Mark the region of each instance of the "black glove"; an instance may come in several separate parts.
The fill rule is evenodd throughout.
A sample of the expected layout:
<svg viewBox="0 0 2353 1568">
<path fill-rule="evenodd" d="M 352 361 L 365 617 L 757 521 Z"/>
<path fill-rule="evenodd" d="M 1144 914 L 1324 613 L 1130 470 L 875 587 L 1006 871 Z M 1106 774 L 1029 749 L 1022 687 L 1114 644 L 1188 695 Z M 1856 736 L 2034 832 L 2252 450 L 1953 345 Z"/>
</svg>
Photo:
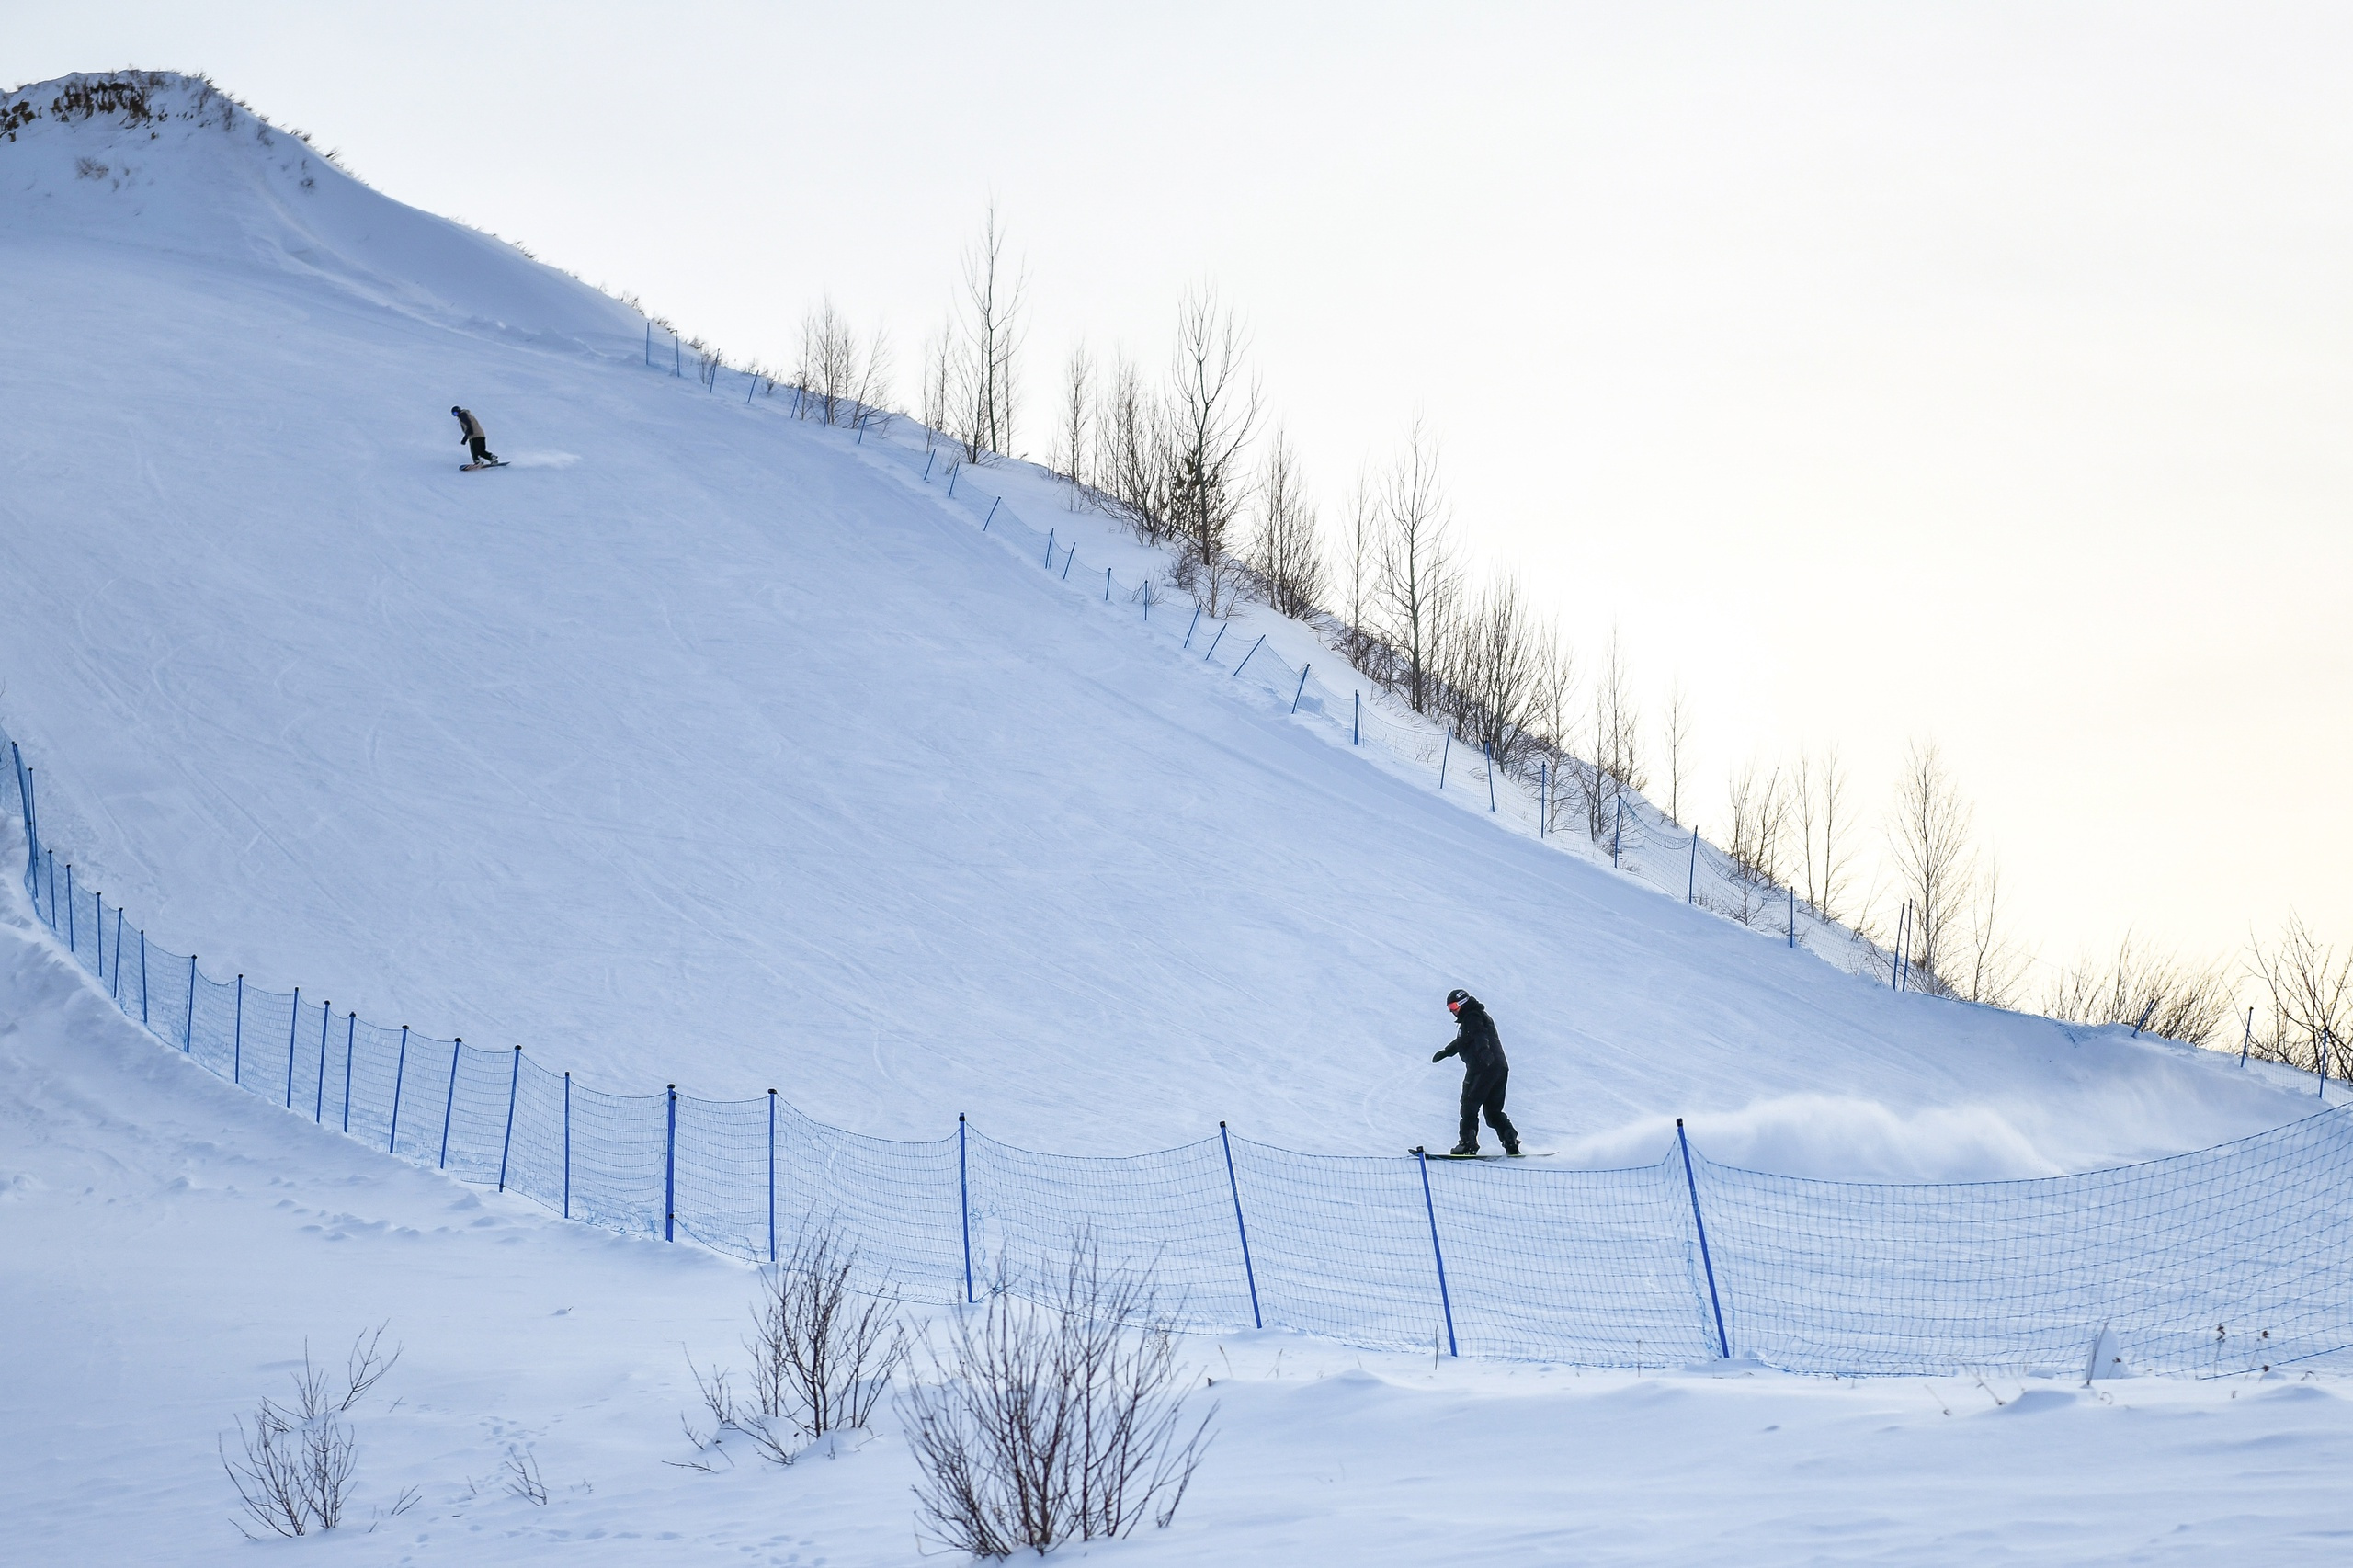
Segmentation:
<svg viewBox="0 0 2353 1568">
<path fill-rule="evenodd" d="M 1444 1059 L 1446 1052 L 1442 1050 L 1433 1054 L 1432 1060 L 1433 1063 L 1438 1062 Z"/>
</svg>

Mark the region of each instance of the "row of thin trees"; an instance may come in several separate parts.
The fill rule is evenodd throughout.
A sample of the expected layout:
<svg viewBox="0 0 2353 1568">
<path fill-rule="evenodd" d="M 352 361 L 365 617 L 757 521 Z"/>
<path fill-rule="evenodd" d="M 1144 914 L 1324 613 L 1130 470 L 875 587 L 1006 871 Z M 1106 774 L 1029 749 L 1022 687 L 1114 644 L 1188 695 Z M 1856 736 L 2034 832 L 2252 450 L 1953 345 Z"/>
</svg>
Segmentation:
<svg viewBox="0 0 2353 1568">
<path fill-rule="evenodd" d="M 1692 777 L 1692 707 L 1679 680 L 1670 686 L 1651 733 L 1621 643 L 1613 630 L 1588 673 L 1555 621 L 1539 611 L 1515 574 L 1472 570 L 1442 481 L 1438 443 L 1417 417 L 1392 457 L 1355 476 L 1326 528 L 1290 437 L 1270 414 L 1244 325 L 1212 288 L 1179 300 L 1170 358 L 1157 372 L 1122 350 L 1102 358 L 1082 342 L 1066 358 L 1056 391 L 1048 466 L 1069 484 L 1071 506 L 1106 512 L 1172 555 L 1171 579 L 1212 617 L 1252 598 L 1314 626 L 1352 665 L 1512 777 L 1544 784 L 1550 824 L 1606 839 L 1627 795 L 1642 796 L 1686 828 Z M 2237 977 L 2228 963 L 2189 964 L 2127 937 L 2113 955 L 2052 969 L 2011 936 L 1998 862 L 1976 846 L 1972 808 L 1935 744 L 1909 749 L 1885 819 L 1884 880 L 1857 899 L 1859 816 L 1837 748 L 1802 752 L 1787 764 L 1748 763 L 1730 778 L 1719 837 L 1731 876 L 1701 901 L 1747 925 L 1777 924 L 1792 895 L 1815 920 L 1853 929 L 1869 963 L 1901 963 L 1908 985 L 1999 1006 L 2031 1006 L 2068 1022 L 2130 1024 L 2175 1040 L 2245 1044 L 2252 1054 L 2305 1066 L 2353 1067 L 2353 953 L 2340 959 L 2293 918 L 2275 943 L 2254 942 L 2246 969 L 2271 1004 L 2226 1041 Z M 918 415 L 927 436 L 974 464 L 1017 455 L 1029 281 L 993 206 L 963 261 L 954 308 L 924 345 Z M 859 335 L 826 297 L 803 318 L 797 367 L 775 381 L 802 416 L 847 426 L 889 418 L 892 353 L 883 329 Z M 720 356 L 698 340 L 698 365 L 716 366 Z"/>
</svg>

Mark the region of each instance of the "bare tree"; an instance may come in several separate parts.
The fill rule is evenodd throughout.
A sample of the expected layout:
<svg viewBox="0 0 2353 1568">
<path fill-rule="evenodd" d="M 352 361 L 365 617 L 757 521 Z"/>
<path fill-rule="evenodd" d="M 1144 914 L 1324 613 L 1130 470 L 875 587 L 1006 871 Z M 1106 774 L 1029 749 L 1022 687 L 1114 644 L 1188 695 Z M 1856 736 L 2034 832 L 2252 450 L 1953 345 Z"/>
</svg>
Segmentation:
<svg viewBox="0 0 2353 1568">
<path fill-rule="evenodd" d="M 1096 484 L 1130 523 L 1141 542 L 1158 542 L 1166 537 L 1163 522 L 1166 484 L 1163 467 L 1164 449 L 1161 412 L 1133 363 L 1122 355 L 1117 357 L 1096 413 Z"/>
<path fill-rule="evenodd" d="M 886 333 L 880 325 L 864 344 L 827 295 L 820 305 L 804 315 L 801 335 L 800 363 L 794 377 L 801 393 L 798 411 L 802 417 L 816 417 L 828 426 L 862 424 L 886 397 L 891 356 Z"/>
<path fill-rule="evenodd" d="M 1212 615 L 1222 614 L 1237 579 L 1229 531 L 1245 498 L 1242 456 L 1263 415 L 1260 384 L 1244 369 L 1246 340 L 1230 311 L 1222 311 L 1213 291 L 1204 289 L 1189 292 L 1179 305 L 1177 335 L 1164 429 L 1166 445 L 1164 522 L 1181 548 L 1176 577 Z"/>
<path fill-rule="evenodd" d="M 963 448 L 966 460 L 979 462 L 993 455 L 1014 456 L 1018 350 L 1026 327 L 1024 314 L 1025 272 L 1006 259 L 1004 232 L 994 202 L 990 203 L 980 239 L 965 254 L 954 367 L 955 380 L 949 402 L 951 433 Z"/>
<path fill-rule="evenodd" d="M 1460 619 L 1456 634 L 1442 644 L 1446 655 L 1444 705 L 1462 739 L 1489 748 L 1498 763 L 1509 763 L 1519 749 L 1531 745 L 1529 713 L 1542 679 L 1549 633 L 1538 624 L 1515 577 L 1506 574 L 1487 584 Z"/>
<path fill-rule="evenodd" d="M 2353 950 L 2341 956 L 2316 939 L 2300 916 L 2291 913 L 2277 943 L 2268 949 L 2258 939 L 2251 939 L 2249 970 L 2265 985 L 2274 1010 L 2268 1033 L 2256 1036 L 2256 1050 L 2267 1058 L 2315 1071 L 2326 1061 L 2335 1074 L 2344 1077 L 2353 1067 L 2353 1049 L 2347 1040 L 2347 1024 L 2353 1021 Z"/>
<path fill-rule="evenodd" d="M 1306 500 L 1295 453 L 1285 433 L 1278 427 L 1269 441 L 1256 486 L 1257 525 L 1250 562 L 1259 574 L 1273 608 L 1285 616 L 1303 618 L 1315 612 L 1324 591 L 1325 568 L 1313 508 Z"/>
<path fill-rule="evenodd" d="M 1597 842 L 1609 834 L 1620 794 L 1643 789 L 1647 778 L 1641 763 L 1639 714 L 1632 697 L 1631 676 L 1619 631 L 1613 626 L 1594 686 L 1593 761 L 1578 780 L 1584 796 L 1589 833 Z"/>
<path fill-rule="evenodd" d="M 1824 921 L 1839 920 L 1847 874 L 1847 849 L 1846 842 L 1846 776 L 1835 744 L 1824 748 L 1819 757 L 1802 752 L 1798 761 L 1792 804 L 1802 842 L 1802 892 L 1806 902 Z"/>
<path fill-rule="evenodd" d="M 1063 1541 L 1124 1539 L 1147 1518 L 1163 1528 L 1173 1519 L 1204 1452 L 1215 1407 L 1192 1423 L 1186 1407 L 1190 1375 L 1178 1361 L 1176 1320 L 1160 1306 L 1148 1275 L 1105 1267 L 1090 1239 L 1079 1237 L 1063 1271 L 1035 1303 L 1008 1289 L 993 1290 L 980 1312 L 949 1319 L 942 1345 L 924 1339 L 928 1375 L 915 1379 L 899 1397 L 899 1408 L 918 1470 L 916 1493 L 921 1528 L 938 1545 L 983 1558 L 1003 1558 L 1026 1548 L 1043 1552 Z"/>
<path fill-rule="evenodd" d="M 2024 959 L 2005 935 L 1998 861 L 1989 859 L 1982 875 L 1978 878 L 1970 902 L 1966 983 L 1955 972 L 1955 985 L 1969 1000 L 2004 1008 L 2016 1006 Z"/>
<path fill-rule="evenodd" d="M 1973 877 L 1969 838 L 1972 815 L 1933 743 L 1915 743 L 1908 748 L 1889 830 L 1893 868 L 1901 890 L 1913 904 L 1912 965 L 1949 986 L 1943 966 L 1952 959 L 1951 947 L 1966 917 L 1969 892 Z"/>
<path fill-rule="evenodd" d="M 1070 506 L 1075 511 L 1087 481 L 1086 472 L 1093 437 L 1091 423 L 1095 395 L 1095 369 L 1092 356 L 1083 341 L 1074 347 L 1064 369 L 1063 407 L 1057 431 L 1057 444 L 1052 465 L 1072 485 Z"/>
<path fill-rule="evenodd" d="M 1678 675 L 1671 679 L 1667 699 L 1663 736 L 1666 764 L 1669 798 L 1667 814 L 1670 820 L 1681 824 L 1680 786 L 1688 773 L 1690 758 L 1691 716 L 1688 696 Z"/>
<path fill-rule="evenodd" d="M 955 332 L 951 322 L 927 337 L 924 346 L 920 419 L 926 429 L 926 452 L 932 450 L 940 437 L 949 434 L 955 382 L 954 354 Z"/>
<path fill-rule="evenodd" d="M 1786 836 L 1789 800 L 1780 769 L 1751 762 L 1732 781 L 1728 795 L 1732 824 L 1726 851 L 1734 867 L 1737 903 L 1725 911 L 1745 925 L 1754 925 L 1774 901 L 1765 896 L 1779 881 L 1779 864 Z"/>
<path fill-rule="evenodd" d="M 1384 632 L 1403 665 L 1399 676 L 1414 712 L 1429 711 L 1434 680 L 1459 594 L 1459 574 L 1453 561 L 1449 514 L 1438 481 L 1438 450 L 1418 418 L 1409 432 L 1406 447 L 1389 474 L 1382 492 L 1382 529 L 1377 559 L 1378 598 L 1383 612 Z"/>
<path fill-rule="evenodd" d="M 1372 624 L 1379 604 L 1380 509 L 1370 481 L 1360 473 L 1349 494 L 1341 542 L 1339 591 L 1343 600 L 1343 651 L 1352 666 L 1372 674 L 1378 642 Z"/>
</svg>

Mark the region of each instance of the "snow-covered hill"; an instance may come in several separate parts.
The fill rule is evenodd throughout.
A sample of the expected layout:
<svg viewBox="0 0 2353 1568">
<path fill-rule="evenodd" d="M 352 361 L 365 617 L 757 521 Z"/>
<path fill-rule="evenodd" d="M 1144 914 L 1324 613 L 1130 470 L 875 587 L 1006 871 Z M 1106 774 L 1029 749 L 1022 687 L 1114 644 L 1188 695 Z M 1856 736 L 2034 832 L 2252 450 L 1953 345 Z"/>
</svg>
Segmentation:
<svg viewBox="0 0 2353 1568">
<path fill-rule="evenodd" d="M 2202 1144 L 2304 1114 L 2310 1083 L 2168 1045 L 1902 995 L 1654 892 L 1289 716 L 1006 549 L 886 454 L 647 368 L 638 317 L 499 243 L 391 202 L 192 81 L 141 77 L 132 104 L 60 119 L 76 85 L 43 84 L 0 106 L 0 713 L 40 770 L 44 835 L 165 943 L 228 973 L 533 1055 L 617 1087 L 784 1093 L 820 1117 L 876 1131 L 937 1136 L 964 1109 L 998 1135 L 1056 1149 L 1128 1150 L 1199 1135 L 1220 1117 L 1271 1143 L 1387 1152 L 1448 1130 L 1454 1074 L 1428 1064 L 1449 985 L 1472 985 L 1502 1017 L 1522 1126 L 1587 1158 L 1655 1158 L 1677 1110 L 1717 1158 L 1793 1170 L 1903 1177 L 2038 1172 Z M 388 1318 L 405 1358 L 362 1410 L 352 1528 L 286 1548 L 372 1562 L 916 1562 L 906 1444 L 888 1419 L 826 1461 L 693 1471 L 678 1417 L 699 1407 L 684 1359 L 732 1356 L 749 1280 L 712 1252 L 615 1236 L 408 1165 L 230 1087 L 140 1030 L 40 929 L 11 871 L 0 887 L 0 1530 L 10 1562 L 215 1563 L 242 1550 L 214 1442 L 299 1360 Z M 1982 1379 L 1823 1382 L 1732 1366 L 1610 1374 L 1362 1352 L 1275 1332 L 1193 1338 L 1183 1355 L 1222 1403 L 1217 1441 L 1176 1523 L 1105 1553 L 1162 1562 L 2314 1562 L 2343 1536 L 2353 1412 L 2328 1374 L 2105 1383 L 1995 1368 Z M 986 483 L 1131 581 L 1149 556 L 1011 464 Z M 451 402 L 481 410 L 511 470 L 460 475 Z M 1294 664 L 1330 656 L 1261 611 L 1247 623 Z M 510 1493 L 501 1467 L 533 1455 L 548 1503 Z M 19 864 L 18 824 L 0 815 L 0 864 Z"/>
<path fill-rule="evenodd" d="M 1682 1112 L 1718 1157 L 1784 1169 L 1904 1176 L 2040 1173 L 2200 1145 L 2290 1119 L 2303 1090 L 2205 1053 L 1888 991 L 1494 824 L 1284 717 L 1016 557 L 891 462 L 832 432 L 645 366 L 640 318 L 512 248 L 388 200 L 197 84 L 154 78 L 144 114 L 37 115 L 0 144 L 0 263 L 16 305 L 5 395 L 0 707 L 40 768 L 45 837 L 165 946 L 385 1021 L 506 1046 L 614 1088 L 784 1095 L 821 1119 L 871 1131 L 935 1137 L 961 1110 L 1004 1138 L 1069 1151 L 1135 1150 L 1198 1136 L 1221 1118 L 1268 1142 L 1387 1153 L 1447 1131 L 1452 1070 L 1429 1066 L 1455 983 L 1488 999 L 1514 1058 L 1513 1107 L 1532 1139 L 1603 1157 L 1654 1157 L 1669 1117 Z M 987 480 L 1096 560 L 1141 558 L 1103 519 L 1070 516 L 1040 477 L 1007 464 Z M 452 402 L 479 410 L 511 470 L 462 474 Z M 1255 610 L 1246 626 L 1313 658 L 1306 630 Z"/>
</svg>

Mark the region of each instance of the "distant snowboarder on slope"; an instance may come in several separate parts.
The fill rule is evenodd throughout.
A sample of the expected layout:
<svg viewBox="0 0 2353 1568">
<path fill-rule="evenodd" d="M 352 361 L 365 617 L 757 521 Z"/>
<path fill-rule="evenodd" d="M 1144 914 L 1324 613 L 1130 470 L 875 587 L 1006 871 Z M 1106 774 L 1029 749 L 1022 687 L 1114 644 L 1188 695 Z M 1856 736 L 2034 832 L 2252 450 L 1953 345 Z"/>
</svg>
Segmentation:
<svg viewBox="0 0 2353 1568">
<path fill-rule="evenodd" d="M 460 422 L 461 429 L 461 441 L 470 447 L 472 462 L 465 466 L 472 468 L 500 465 L 501 461 L 488 449 L 483 426 L 475 415 L 461 406 L 453 405 L 450 412 Z"/>
<path fill-rule="evenodd" d="M 1509 1156 L 1520 1155 L 1519 1141 L 1515 1128 L 1504 1111 L 1509 1066 L 1494 1023 L 1480 1001 L 1460 988 L 1450 991 L 1445 1004 L 1457 1019 L 1458 1032 L 1455 1041 L 1433 1055 L 1434 1063 L 1459 1053 L 1465 1066 L 1458 1143 L 1450 1153 L 1459 1157 L 1478 1153 L 1477 1123 L 1482 1111 Z"/>
</svg>

